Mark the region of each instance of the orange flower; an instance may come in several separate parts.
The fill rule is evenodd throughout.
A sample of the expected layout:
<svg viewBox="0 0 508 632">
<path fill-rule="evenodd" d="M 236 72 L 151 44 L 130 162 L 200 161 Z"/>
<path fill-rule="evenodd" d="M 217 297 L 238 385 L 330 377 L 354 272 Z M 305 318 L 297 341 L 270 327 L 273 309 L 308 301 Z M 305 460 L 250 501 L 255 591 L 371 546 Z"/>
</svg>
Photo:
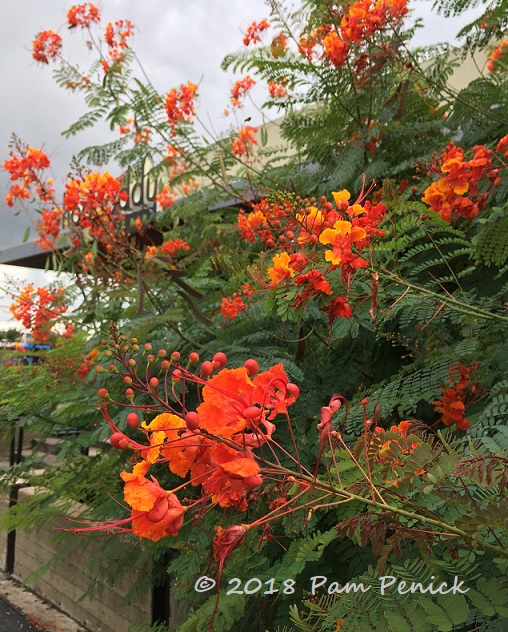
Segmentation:
<svg viewBox="0 0 508 632">
<path fill-rule="evenodd" d="M 243 512 L 247 507 L 246 496 L 250 489 L 260 485 L 262 481 L 259 471 L 259 466 L 250 451 L 241 452 L 233 449 L 223 444 L 215 444 L 212 449 L 211 462 L 214 467 L 213 473 L 205 479 L 202 486 L 204 491 L 212 496 L 212 502 L 216 502 L 222 507 L 234 507 Z"/>
<path fill-rule="evenodd" d="M 200 426 L 212 434 L 228 438 L 246 428 L 247 420 L 242 416 L 244 410 L 251 406 L 255 387 L 253 383 L 248 376 L 244 367 L 234 369 L 224 369 L 212 378 L 204 387 L 202 391 L 203 402 L 196 409 L 199 415 Z"/>
<path fill-rule="evenodd" d="M 259 35 L 257 35 L 271 26 L 266 19 L 264 19 L 256 24 L 255 20 L 248 28 L 243 40 L 244 45 L 247 46 L 251 43 L 256 43 L 260 41 Z"/>
<path fill-rule="evenodd" d="M 164 242 L 160 248 L 160 252 L 174 258 L 178 256 L 181 251 L 189 251 L 190 247 L 187 242 L 181 239 L 175 239 Z"/>
<path fill-rule="evenodd" d="M 231 91 L 231 102 L 233 107 L 242 108 L 243 104 L 241 103 L 240 99 L 245 96 L 248 91 L 255 85 L 256 81 L 249 76 L 251 75 L 247 75 L 244 79 L 236 81 Z"/>
<path fill-rule="evenodd" d="M 487 63 L 487 68 L 490 72 L 494 72 L 498 70 L 498 66 L 499 64 L 498 60 L 505 55 L 505 47 L 508 46 L 508 40 L 503 40 L 496 48 L 489 57 Z"/>
<path fill-rule="evenodd" d="M 273 266 L 268 269 L 268 274 L 274 286 L 280 284 L 283 280 L 291 278 L 295 276 L 295 271 L 290 265 L 290 257 L 287 252 L 275 255 L 273 258 Z"/>
<path fill-rule="evenodd" d="M 442 414 L 441 420 L 445 425 L 449 426 L 455 423 L 458 430 L 465 430 L 469 429 L 470 425 L 465 415 L 466 404 L 464 402 L 466 395 L 466 389 L 471 382 L 471 377 L 470 373 L 475 370 L 478 364 L 474 363 L 469 367 L 465 367 L 459 364 L 452 365 L 449 372 L 449 377 L 451 384 L 450 388 L 443 388 L 441 398 L 433 402 L 435 411 Z M 455 378 L 458 372 L 458 380 Z"/>
<path fill-rule="evenodd" d="M 50 30 L 47 30 L 40 33 L 33 42 L 33 48 L 32 57 L 37 61 L 45 64 L 49 64 L 49 60 L 53 59 L 59 55 L 62 45 L 62 37 Z"/>
<path fill-rule="evenodd" d="M 341 67 L 344 65 L 347 58 L 347 54 L 349 47 L 348 43 L 340 38 L 336 31 L 332 31 L 325 37 L 323 42 L 324 52 L 334 66 Z"/>
<path fill-rule="evenodd" d="M 90 3 L 83 3 L 85 4 L 72 6 L 67 13 L 67 21 L 70 28 L 80 27 L 83 28 L 89 28 L 92 22 L 100 22 L 100 14 L 99 9 Z"/>
<path fill-rule="evenodd" d="M 342 260 L 342 254 L 344 250 L 349 250 L 351 245 L 366 238 L 367 234 L 364 228 L 357 226 L 353 226 L 351 222 L 342 220 L 335 221 L 333 229 L 327 228 L 320 234 L 319 241 L 324 244 L 331 244 L 334 249 L 325 251 L 325 260 L 330 262 L 334 265 L 339 265 Z"/>
<path fill-rule="evenodd" d="M 238 137 L 232 144 L 233 153 L 240 157 L 249 155 L 249 146 L 252 145 L 257 144 L 257 141 L 255 137 L 255 133 L 257 132 L 257 127 L 247 126 L 238 131 Z"/>
<path fill-rule="evenodd" d="M 268 91 L 270 95 L 274 98 L 281 98 L 285 97 L 289 93 L 287 89 L 282 81 L 277 82 L 273 81 L 268 81 Z"/>
<path fill-rule="evenodd" d="M 182 506 L 176 495 L 170 491 L 164 490 L 153 475 L 149 481 L 145 476 L 151 464 L 143 461 L 135 466 L 132 473 L 122 472 L 120 477 L 125 481 L 124 492 L 124 500 L 132 509 L 131 515 L 133 532 L 139 536 L 156 542 L 169 535 L 176 536 L 183 523 L 184 515 L 186 508 Z"/>
<path fill-rule="evenodd" d="M 161 191 L 161 192 L 156 195 L 156 199 L 159 206 L 164 210 L 176 204 L 176 200 L 174 196 L 174 192 L 169 185 L 165 185 Z"/>
<path fill-rule="evenodd" d="M 198 86 L 188 81 L 187 85 L 181 85 L 179 91 L 175 88 L 167 93 L 164 106 L 170 126 L 174 129 L 179 122 L 189 122 L 195 113 L 195 102 Z"/>
<path fill-rule="evenodd" d="M 241 297 L 237 296 L 233 298 L 223 297 L 221 300 L 221 312 L 224 319 L 229 319 L 234 320 L 246 307 L 246 305 Z"/>
</svg>

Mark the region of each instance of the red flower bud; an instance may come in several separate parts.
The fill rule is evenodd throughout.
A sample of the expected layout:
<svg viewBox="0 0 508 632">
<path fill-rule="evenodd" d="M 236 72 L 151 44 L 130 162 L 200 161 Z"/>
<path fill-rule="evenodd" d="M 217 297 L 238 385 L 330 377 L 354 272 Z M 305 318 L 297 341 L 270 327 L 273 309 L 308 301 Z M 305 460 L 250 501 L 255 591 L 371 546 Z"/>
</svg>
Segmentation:
<svg viewBox="0 0 508 632">
<path fill-rule="evenodd" d="M 185 416 L 185 420 L 187 428 L 192 431 L 197 430 L 198 430 L 200 426 L 200 422 L 198 413 L 194 412 L 190 412 Z"/>
<path fill-rule="evenodd" d="M 149 379 L 149 384 L 152 390 L 157 390 L 159 382 L 158 378 L 154 377 L 153 377 Z"/>
<path fill-rule="evenodd" d="M 295 399 L 299 396 L 300 390 L 298 386 L 296 384 L 292 383 L 288 383 L 287 385 L 287 389 L 290 394 L 290 395 L 295 397 Z"/>
<path fill-rule="evenodd" d="M 125 376 L 124 379 L 124 383 L 127 385 L 131 385 L 132 383 L 132 378 L 129 376 Z"/>
<path fill-rule="evenodd" d="M 103 399 L 107 399 L 109 395 L 108 392 L 109 391 L 105 388 L 100 388 L 98 391 L 98 396 Z"/>
<path fill-rule="evenodd" d="M 180 359 L 180 352 L 178 351 L 173 351 L 171 355 L 171 360 L 174 362 L 178 362 Z"/>
<path fill-rule="evenodd" d="M 250 377 L 251 377 L 257 373 L 259 369 L 259 367 L 258 362 L 253 359 L 247 359 L 249 360 L 245 361 L 244 366 L 249 376 Z"/>
<path fill-rule="evenodd" d="M 166 370 L 171 366 L 171 363 L 167 360 L 163 360 L 161 363 L 161 369 Z"/>
<path fill-rule="evenodd" d="M 262 412 L 261 409 L 255 406 L 251 406 L 244 409 L 242 415 L 245 419 L 256 419 L 260 417 Z"/>
<path fill-rule="evenodd" d="M 147 354 L 147 361 L 151 362 L 155 361 L 153 360 L 155 359 L 153 354 L 149 354 L 148 356 Z"/>
<path fill-rule="evenodd" d="M 144 344 L 144 348 L 146 351 L 150 351 L 152 349 L 152 345 L 150 343 L 146 343 Z"/>
<path fill-rule="evenodd" d="M 189 362 L 192 364 L 197 364 L 198 361 L 199 363 L 199 355 L 197 352 L 193 352 L 189 354 Z"/>
<path fill-rule="evenodd" d="M 214 363 L 218 363 L 218 367 L 222 367 L 226 364 L 227 358 L 226 354 L 222 352 L 216 352 L 212 359 L 213 364 Z"/>
<path fill-rule="evenodd" d="M 104 372 L 104 368 L 100 365 L 97 365 L 95 369 L 97 373 L 101 373 Z"/>
<path fill-rule="evenodd" d="M 132 358 L 130 360 L 129 358 L 128 365 L 131 367 L 135 367 L 136 365 L 136 360 Z"/>
<path fill-rule="evenodd" d="M 133 412 L 132 412 L 127 415 L 127 416 L 126 420 L 129 427 L 133 429 L 137 429 L 139 427 L 140 419 L 137 413 Z"/>
<path fill-rule="evenodd" d="M 211 361 L 204 361 L 201 365 L 200 373 L 201 377 L 208 377 L 213 372 L 214 368 Z"/>
<path fill-rule="evenodd" d="M 128 388 L 125 392 L 125 395 L 128 400 L 132 401 L 134 397 L 134 393 L 133 389 Z"/>
<path fill-rule="evenodd" d="M 158 351 L 158 356 L 162 358 L 166 357 L 167 353 L 166 350 L 162 349 Z"/>
<path fill-rule="evenodd" d="M 123 433 L 119 432 L 116 432 L 111 435 L 110 440 L 112 446 L 118 449 L 125 449 L 129 447 L 129 442 L 127 437 Z"/>
</svg>

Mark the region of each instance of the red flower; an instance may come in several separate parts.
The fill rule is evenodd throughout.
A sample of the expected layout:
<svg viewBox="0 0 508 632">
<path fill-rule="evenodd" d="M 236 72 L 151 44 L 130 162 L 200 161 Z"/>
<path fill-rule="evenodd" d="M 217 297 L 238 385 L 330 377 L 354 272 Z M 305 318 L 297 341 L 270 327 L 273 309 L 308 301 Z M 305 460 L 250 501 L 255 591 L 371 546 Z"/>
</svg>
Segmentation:
<svg viewBox="0 0 508 632">
<path fill-rule="evenodd" d="M 249 146 L 258 143 L 254 135 L 257 131 L 257 127 L 247 126 L 238 131 L 238 137 L 232 144 L 233 153 L 240 157 L 249 155 Z"/>
<path fill-rule="evenodd" d="M 72 6 L 67 13 L 67 21 L 70 28 L 74 28 L 79 26 L 83 28 L 89 28 L 92 22 L 100 22 L 100 14 L 99 9 L 90 3 L 83 3 L 85 4 Z"/>
<path fill-rule="evenodd" d="M 295 285 L 304 285 L 305 289 L 303 293 L 299 295 L 295 304 L 295 308 L 303 303 L 308 298 L 320 294 L 325 294 L 329 295 L 332 294 L 332 289 L 328 281 L 324 275 L 317 270 L 312 270 L 304 274 L 298 275 L 295 279 Z"/>
<path fill-rule="evenodd" d="M 264 19 L 257 23 L 253 22 L 248 28 L 243 40 L 244 45 L 247 46 L 251 43 L 255 43 L 260 42 L 259 33 L 269 28 L 271 26 L 266 19 Z"/>
<path fill-rule="evenodd" d="M 240 98 L 244 97 L 249 90 L 254 86 L 256 82 L 248 74 L 244 79 L 236 81 L 231 91 L 231 102 L 234 107 L 240 108 L 244 107 L 240 100 Z"/>
<path fill-rule="evenodd" d="M 223 297 L 221 301 L 221 312 L 224 319 L 229 319 L 234 320 L 246 307 L 246 305 L 241 297 L 237 296 L 233 298 Z"/>
<path fill-rule="evenodd" d="M 33 42 L 33 48 L 32 57 L 37 61 L 45 64 L 49 64 L 49 60 L 55 58 L 60 52 L 62 44 L 62 37 L 50 30 L 40 32 Z"/>
<path fill-rule="evenodd" d="M 175 88 L 167 93 L 164 106 L 170 126 L 174 128 L 180 121 L 185 122 L 190 122 L 191 118 L 195 113 L 195 102 L 198 86 L 188 81 L 187 85 L 181 85 L 179 91 Z"/>
<path fill-rule="evenodd" d="M 328 312 L 329 324 L 331 325 L 336 317 L 343 318 L 351 318 L 353 312 L 350 306 L 347 301 L 347 298 L 343 296 L 340 296 L 335 299 L 328 305 L 320 310 Z"/>
<path fill-rule="evenodd" d="M 169 240 L 162 244 L 160 248 L 160 252 L 168 255 L 171 257 L 177 257 L 181 251 L 189 251 L 190 247 L 187 242 L 181 239 L 172 239 L 174 240 Z"/>
</svg>

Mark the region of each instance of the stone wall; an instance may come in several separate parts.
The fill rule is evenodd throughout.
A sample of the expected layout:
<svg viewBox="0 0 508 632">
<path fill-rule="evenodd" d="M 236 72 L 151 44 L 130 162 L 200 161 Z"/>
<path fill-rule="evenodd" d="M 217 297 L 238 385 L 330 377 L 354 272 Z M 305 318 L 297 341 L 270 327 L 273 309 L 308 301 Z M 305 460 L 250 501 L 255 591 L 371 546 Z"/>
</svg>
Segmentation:
<svg viewBox="0 0 508 632">
<path fill-rule="evenodd" d="M 76 536 L 75 543 L 71 542 L 63 557 L 54 568 L 50 568 L 40 577 L 30 577 L 59 552 L 59 544 L 55 540 L 55 532 L 52 525 L 42 527 L 18 530 L 16 536 L 14 575 L 37 593 L 54 604 L 93 632 L 127 632 L 130 623 L 139 621 L 149 623 L 151 619 L 151 590 L 141 599 L 128 605 L 122 601 L 136 581 L 136 570 L 122 576 L 114 587 L 107 586 L 95 593 L 92 598 L 81 598 L 96 581 L 93 575 L 87 568 L 90 562 L 99 552 L 104 540 L 99 536 L 95 542 L 89 536 L 84 547 L 84 537 Z M 5 562 L 6 534 L 0 530 L 0 563 L 3 567 Z M 19 491 L 19 503 L 34 494 L 34 488 L 24 488 Z M 6 508 L 9 500 L 4 496 L 0 498 L 0 515 Z"/>
</svg>

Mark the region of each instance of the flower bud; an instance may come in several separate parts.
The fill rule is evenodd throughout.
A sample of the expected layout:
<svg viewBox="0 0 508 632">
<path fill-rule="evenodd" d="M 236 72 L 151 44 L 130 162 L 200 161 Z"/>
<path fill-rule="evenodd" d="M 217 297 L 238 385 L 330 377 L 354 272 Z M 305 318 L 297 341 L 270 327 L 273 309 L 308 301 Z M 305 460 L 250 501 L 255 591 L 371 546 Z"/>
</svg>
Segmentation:
<svg viewBox="0 0 508 632">
<path fill-rule="evenodd" d="M 200 373 L 201 377 L 205 378 L 209 376 L 210 376 L 214 369 L 211 361 L 205 361 L 201 364 Z"/>
<path fill-rule="evenodd" d="M 128 388 L 125 392 L 125 395 L 128 400 L 131 401 L 134 399 L 134 393 L 133 389 Z"/>
<path fill-rule="evenodd" d="M 152 345 L 149 343 L 145 343 L 144 345 L 144 349 L 145 351 L 149 351 L 152 350 Z"/>
<path fill-rule="evenodd" d="M 245 408 L 242 413 L 242 417 L 246 419 L 256 419 L 260 417 L 262 412 L 261 409 L 255 406 L 252 406 Z"/>
<path fill-rule="evenodd" d="M 180 352 L 178 351 L 173 351 L 171 355 L 171 361 L 176 362 L 178 362 L 180 359 Z"/>
<path fill-rule="evenodd" d="M 198 413 L 194 412 L 189 412 L 185 417 L 185 421 L 188 429 L 192 431 L 198 430 L 200 426 L 200 422 Z"/>
<path fill-rule="evenodd" d="M 123 382 L 124 380 L 124 384 L 129 385 L 133 384 L 132 383 L 132 378 L 129 376 L 125 376 Z"/>
<path fill-rule="evenodd" d="M 132 350 L 136 352 L 139 351 L 139 345 L 135 344 L 132 345 Z"/>
<path fill-rule="evenodd" d="M 104 368 L 100 365 L 97 365 L 95 369 L 97 373 L 101 373 L 104 372 Z"/>
<path fill-rule="evenodd" d="M 257 373 L 259 369 L 259 364 L 253 359 L 247 359 L 249 360 L 245 361 L 244 366 L 246 370 L 249 377 L 251 377 Z"/>
<path fill-rule="evenodd" d="M 157 377 L 151 377 L 149 381 L 150 388 L 155 391 L 156 391 L 158 387 L 159 381 Z"/>
<path fill-rule="evenodd" d="M 127 415 L 127 416 L 126 420 L 129 427 L 133 429 L 138 429 L 140 423 L 140 419 L 137 413 L 133 412 L 132 412 Z"/>
<path fill-rule="evenodd" d="M 107 399 L 109 396 L 108 390 L 105 388 L 100 388 L 98 391 L 98 396 L 103 399 Z"/>
<path fill-rule="evenodd" d="M 118 449 L 125 449 L 129 447 L 129 442 L 127 437 L 123 433 L 119 432 L 114 432 L 109 439 L 112 446 Z"/>
<path fill-rule="evenodd" d="M 153 354 L 149 354 L 148 356 L 147 354 L 147 361 L 149 362 L 153 362 L 154 360 L 155 359 Z"/>
<path fill-rule="evenodd" d="M 171 363 L 167 360 L 163 360 L 161 363 L 161 369 L 163 370 L 167 370 L 171 365 Z"/>
<path fill-rule="evenodd" d="M 292 383 L 288 383 L 287 385 L 287 389 L 291 396 L 295 397 L 295 399 L 299 396 L 300 390 L 298 386 L 296 384 Z"/>
<path fill-rule="evenodd" d="M 161 349 L 158 351 L 158 355 L 161 359 L 162 358 L 166 357 L 167 353 L 167 351 L 163 349 Z"/>
<path fill-rule="evenodd" d="M 197 364 L 199 361 L 199 355 L 197 352 L 193 352 L 189 354 L 189 362 L 192 364 Z"/>
<path fill-rule="evenodd" d="M 174 383 L 178 383 L 182 378 L 183 376 L 182 371 L 179 369 L 175 369 L 172 373 L 172 379 Z"/>
<path fill-rule="evenodd" d="M 137 339 L 135 338 L 131 338 L 131 344 L 135 344 L 137 343 Z"/>
<path fill-rule="evenodd" d="M 226 354 L 222 352 L 218 352 L 213 356 L 212 361 L 213 363 L 217 363 L 218 367 L 216 368 L 222 367 L 226 364 L 227 358 Z"/>
</svg>

